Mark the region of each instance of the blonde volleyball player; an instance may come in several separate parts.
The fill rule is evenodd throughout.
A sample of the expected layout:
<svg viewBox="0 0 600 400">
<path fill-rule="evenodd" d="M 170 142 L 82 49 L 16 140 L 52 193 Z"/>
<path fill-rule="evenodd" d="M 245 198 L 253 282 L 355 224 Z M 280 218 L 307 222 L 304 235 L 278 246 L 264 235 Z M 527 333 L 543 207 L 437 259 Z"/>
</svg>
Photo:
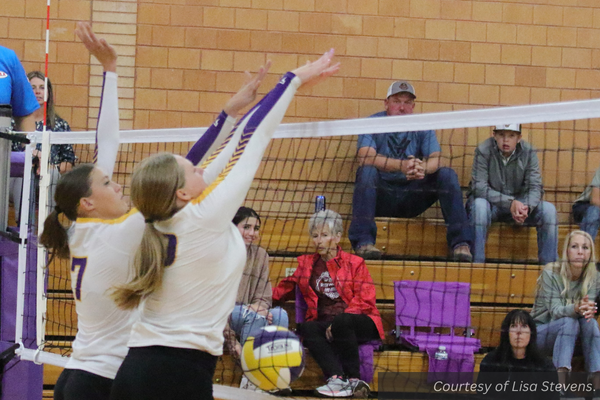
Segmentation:
<svg viewBox="0 0 600 400">
<path fill-rule="evenodd" d="M 125 309 L 134 309 L 140 304 L 140 319 L 134 324 L 128 345 L 130 349 L 113 383 L 111 399 L 128 400 L 147 399 L 213 399 L 212 383 L 217 357 L 223 353 L 223 330 L 234 305 L 246 258 L 245 246 L 239 231 L 231 221 L 246 195 L 272 135 L 282 118 L 295 92 L 300 86 L 314 84 L 335 73 L 339 68 L 339 64 L 331 66 L 332 49 L 317 60 L 284 75 L 278 84 L 238 124 L 230 141 L 220 151 L 213 163 L 224 167 L 218 176 L 212 171 L 196 168 L 187 159 L 169 154 L 158 154 L 143 161 L 132 176 L 132 202 L 144 216 L 147 228 L 135 258 L 132 282 L 115 289 L 114 300 Z"/>
<path fill-rule="evenodd" d="M 60 178 L 55 196 L 57 206 L 45 222 L 45 229 L 39 241 L 60 257 L 71 258 L 71 280 L 78 318 L 78 332 L 73 345 L 73 353 L 55 388 L 55 399 L 108 399 L 112 382 L 121 363 L 127 352 L 127 342 L 132 325 L 137 316 L 135 312 L 120 310 L 108 296 L 107 291 L 115 285 L 126 282 L 130 260 L 139 245 L 145 226 L 143 217 L 135 211 L 126 214 L 129 205 L 124 201 L 120 185 L 111 181 L 119 143 L 117 80 L 115 72 L 116 55 L 113 49 L 103 40 L 96 38 L 89 24 L 79 23 L 77 33 L 91 53 L 102 63 L 106 71 L 97 133 L 98 151 L 98 161 L 96 165 L 80 165 Z M 226 137 L 233 127 L 237 113 L 255 99 L 257 90 L 267 71 L 263 70 L 256 77 L 249 77 L 240 91 L 229 100 L 222 113 L 190 151 L 187 158 L 197 163 Z M 60 223 L 58 217 L 61 213 L 74 223 L 67 232 Z"/>
</svg>

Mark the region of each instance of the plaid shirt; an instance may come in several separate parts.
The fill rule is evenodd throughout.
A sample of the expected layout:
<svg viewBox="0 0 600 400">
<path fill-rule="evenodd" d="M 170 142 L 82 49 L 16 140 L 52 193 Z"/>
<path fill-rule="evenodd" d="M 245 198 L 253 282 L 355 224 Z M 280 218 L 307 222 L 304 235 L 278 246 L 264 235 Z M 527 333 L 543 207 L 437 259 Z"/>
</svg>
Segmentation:
<svg viewBox="0 0 600 400">
<path fill-rule="evenodd" d="M 63 162 L 68 162 L 74 165 L 76 158 L 72 144 L 55 144 L 51 146 L 50 157 L 50 163 L 54 165 L 60 164 Z M 71 131 L 69 124 L 63 119 L 57 116 L 55 120 L 54 132 L 60 132 Z M 12 151 L 20 152 L 24 151 L 24 146 L 16 142 L 12 142 Z M 36 131 L 43 131 L 43 126 L 42 121 L 36 121 Z M 41 143 L 37 143 L 36 149 L 41 151 Z M 13 129 L 15 125 L 13 120 Z"/>
</svg>

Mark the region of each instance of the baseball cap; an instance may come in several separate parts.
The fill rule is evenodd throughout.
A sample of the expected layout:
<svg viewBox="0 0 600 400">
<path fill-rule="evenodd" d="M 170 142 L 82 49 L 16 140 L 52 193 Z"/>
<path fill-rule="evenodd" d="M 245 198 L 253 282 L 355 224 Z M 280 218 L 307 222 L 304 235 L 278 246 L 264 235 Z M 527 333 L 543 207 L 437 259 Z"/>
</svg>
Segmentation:
<svg viewBox="0 0 600 400">
<path fill-rule="evenodd" d="M 397 81 L 393 83 L 392 83 L 389 88 L 387 94 L 387 98 L 398 93 L 406 92 L 412 94 L 416 99 L 416 96 L 414 88 L 408 81 Z"/>
<path fill-rule="evenodd" d="M 521 125 L 519 124 L 503 124 L 501 125 L 496 125 L 494 129 L 494 131 L 504 130 L 517 132 L 521 133 Z"/>
</svg>

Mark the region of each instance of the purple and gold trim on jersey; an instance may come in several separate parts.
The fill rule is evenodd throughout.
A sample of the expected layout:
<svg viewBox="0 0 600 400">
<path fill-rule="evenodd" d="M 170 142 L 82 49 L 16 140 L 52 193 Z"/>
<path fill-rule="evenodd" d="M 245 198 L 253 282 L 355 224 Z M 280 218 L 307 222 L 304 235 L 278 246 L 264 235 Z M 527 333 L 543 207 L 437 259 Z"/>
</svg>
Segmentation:
<svg viewBox="0 0 600 400">
<path fill-rule="evenodd" d="M 200 168 L 205 169 L 206 169 L 211 162 L 220 154 L 230 141 L 234 134 L 236 127 L 237 129 L 237 124 L 236 126 L 220 146 L 210 155 L 208 159 L 204 161 L 200 167 Z"/>
<path fill-rule="evenodd" d="M 295 76 L 292 72 L 288 72 L 282 78 L 274 89 L 270 92 L 245 115 L 236 125 L 233 131 L 234 132 L 243 125 L 243 133 L 238 144 L 226 166 L 210 186 L 204 190 L 200 196 L 192 201 L 193 204 L 198 204 L 208 196 L 227 176 L 239 160 L 244 152 L 252 136 L 260 124 L 282 96 L 291 83 Z M 220 153 L 230 140 L 234 133 L 232 133 L 220 147 L 213 154 L 206 162 L 210 162 Z"/>
<path fill-rule="evenodd" d="M 193 204 L 198 204 L 210 194 L 227 176 L 239 160 L 241 157 L 254 132 L 254 131 L 245 132 L 245 129 L 242 135 L 238 144 L 226 166 L 223 170 L 213 182 L 203 191 L 199 197 L 192 201 Z M 215 153 L 219 152 L 223 149 L 219 149 Z"/>
<path fill-rule="evenodd" d="M 126 219 L 135 214 L 139 212 L 136 208 L 132 208 L 129 212 L 118 218 L 112 219 L 90 218 L 77 218 L 76 222 L 77 224 L 88 223 L 93 223 L 114 224 L 118 224 L 124 222 Z"/>
<path fill-rule="evenodd" d="M 222 110 L 217 118 L 205 132 L 199 140 L 195 143 L 186 156 L 187 159 L 193 163 L 191 164 L 197 165 L 208 151 L 217 138 L 227 119 L 228 115 Z M 207 160 L 203 164 L 202 168 L 211 163 Z M 231 135 L 225 140 L 228 142 L 231 136 Z"/>
</svg>

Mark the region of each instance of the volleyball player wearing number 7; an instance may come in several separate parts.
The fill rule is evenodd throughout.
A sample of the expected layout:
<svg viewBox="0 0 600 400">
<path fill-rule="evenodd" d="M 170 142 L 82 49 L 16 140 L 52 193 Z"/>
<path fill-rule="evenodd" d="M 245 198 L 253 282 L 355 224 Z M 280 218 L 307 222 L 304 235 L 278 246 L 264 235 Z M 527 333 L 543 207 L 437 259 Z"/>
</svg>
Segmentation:
<svg viewBox="0 0 600 400">
<path fill-rule="evenodd" d="M 133 174 L 131 188 L 133 205 L 144 215 L 146 226 L 142 243 L 136 254 L 132 281 L 114 290 L 114 300 L 124 309 L 134 309 L 140 304 L 140 319 L 134 324 L 128 345 L 130 349 L 113 383 L 111 399 L 127 400 L 212 399 L 212 381 L 218 356 L 223 355 L 223 330 L 234 305 L 246 258 L 245 245 L 237 227 L 230 222 L 244 200 L 272 135 L 283 117 L 296 91 L 300 86 L 314 84 L 335 73 L 340 64 L 331 65 L 332 49 L 319 59 L 284 75 L 274 89 L 243 117 L 235 129 L 233 138 L 221 150 L 214 162 L 225 167 L 216 178 L 211 171 L 204 171 L 183 158 L 165 153 L 152 156 L 142 162 Z"/>
<path fill-rule="evenodd" d="M 116 53 L 105 41 L 97 38 L 88 23 L 79 23 L 76 32 L 88 49 L 102 64 L 106 71 L 97 130 L 98 164 L 83 164 L 60 178 L 55 196 L 57 207 L 46 220 L 44 231 L 40 239 L 41 243 L 60 257 L 71 258 L 71 280 L 78 318 L 78 332 L 73 345 L 73 353 L 55 388 L 55 399 L 108 399 L 113 380 L 121 363 L 127 352 L 127 343 L 132 325 L 137 316 L 136 312 L 120 310 L 109 297 L 108 290 L 115 285 L 126 282 L 130 261 L 140 243 L 145 226 L 143 217 L 134 210 L 126 214 L 129 205 L 124 201 L 120 185 L 111 181 L 119 143 L 118 107 L 116 65 Z M 240 91 L 230 99 L 217 119 L 193 147 L 187 157 L 195 163 L 199 162 L 227 137 L 233 127 L 237 113 L 255 99 L 256 92 L 267 70 L 263 70 L 253 78 L 249 77 Z M 57 218 L 62 212 L 73 223 L 67 232 Z"/>
</svg>

